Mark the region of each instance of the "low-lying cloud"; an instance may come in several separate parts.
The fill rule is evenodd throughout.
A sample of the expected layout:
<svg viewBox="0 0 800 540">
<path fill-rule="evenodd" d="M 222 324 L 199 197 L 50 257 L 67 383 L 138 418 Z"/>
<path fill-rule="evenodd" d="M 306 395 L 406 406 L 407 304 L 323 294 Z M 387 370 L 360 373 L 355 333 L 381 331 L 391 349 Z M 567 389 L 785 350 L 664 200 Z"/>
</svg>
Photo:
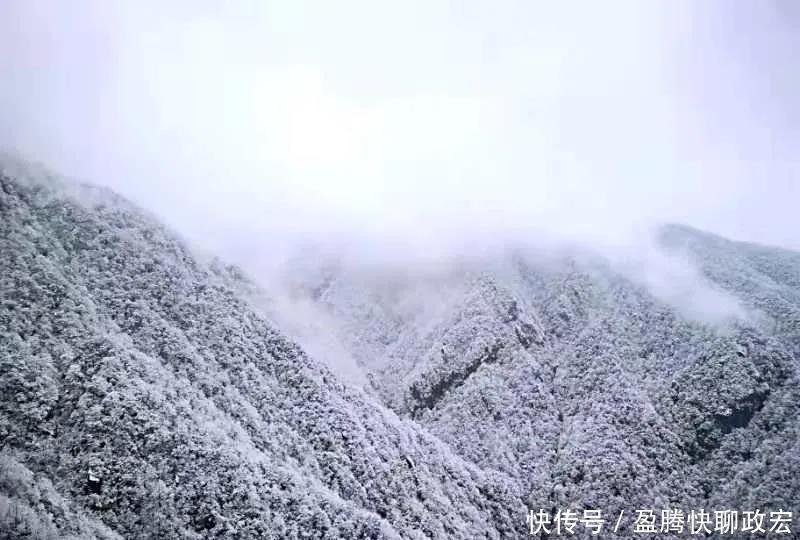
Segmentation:
<svg viewBox="0 0 800 540">
<path fill-rule="evenodd" d="M 800 87 L 794 74 L 798 13 L 787 3 L 670 2 L 548 3 L 415 2 L 390 5 L 367 2 L 155 2 L 113 3 L 90 0 L 66 3 L 12 0 L 0 6 L 0 75 L 0 143 L 69 175 L 110 186 L 156 212 L 197 243 L 253 268 L 292 251 L 298 244 L 313 243 L 379 257 L 462 255 L 533 241 L 611 243 L 659 221 L 683 222 L 736 237 L 800 248 L 796 154 Z"/>
</svg>

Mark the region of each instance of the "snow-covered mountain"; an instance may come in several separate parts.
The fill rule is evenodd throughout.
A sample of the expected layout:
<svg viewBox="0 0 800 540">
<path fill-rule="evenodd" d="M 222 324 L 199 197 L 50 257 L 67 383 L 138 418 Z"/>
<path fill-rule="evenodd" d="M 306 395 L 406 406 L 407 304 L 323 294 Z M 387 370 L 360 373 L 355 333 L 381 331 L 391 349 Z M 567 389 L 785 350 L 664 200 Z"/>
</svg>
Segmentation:
<svg viewBox="0 0 800 540">
<path fill-rule="evenodd" d="M 426 275 L 407 270 L 355 272 L 328 264 L 324 273 L 297 271 L 305 302 L 313 301 L 328 323 L 324 327 L 366 372 L 366 389 L 401 416 L 414 419 L 470 462 L 513 478 L 533 509 L 601 508 L 614 516 L 637 509 L 738 509 L 769 508 L 796 511 L 800 502 L 800 386 L 798 378 L 800 351 L 800 253 L 735 242 L 686 227 L 669 225 L 658 231 L 658 261 L 629 264 L 597 255 L 519 253 L 499 261 L 483 261 Z M 313 343 L 314 334 L 297 337 Z"/>
<path fill-rule="evenodd" d="M 665 227 L 659 239 L 660 250 L 691 262 L 694 273 L 656 275 L 595 256 L 515 254 L 432 273 L 386 271 L 304 261 L 288 300 L 275 301 L 268 282 L 257 285 L 235 267 L 196 257 L 181 240 L 144 212 L 107 190 L 69 183 L 20 167 L 5 166 L 0 185 L 0 538 L 529 538 L 528 509 L 600 509 L 610 518 L 625 510 L 627 527 L 601 538 L 641 538 L 629 525 L 634 509 L 800 510 L 800 254 L 730 241 L 681 226 Z M 715 302 L 714 316 L 693 306 Z"/>
<path fill-rule="evenodd" d="M 524 525 L 526 503 L 514 480 L 469 462 L 411 420 L 401 418 L 359 391 L 347 389 L 324 365 L 312 359 L 273 328 L 230 283 L 243 278 L 230 268 L 198 262 L 180 241 L 139 210 L 105 190 L 4 173 L 0 179 L 0 298 L 0 538 L 61 538 L 430 538 L 513 537 Z"/>
</svg>

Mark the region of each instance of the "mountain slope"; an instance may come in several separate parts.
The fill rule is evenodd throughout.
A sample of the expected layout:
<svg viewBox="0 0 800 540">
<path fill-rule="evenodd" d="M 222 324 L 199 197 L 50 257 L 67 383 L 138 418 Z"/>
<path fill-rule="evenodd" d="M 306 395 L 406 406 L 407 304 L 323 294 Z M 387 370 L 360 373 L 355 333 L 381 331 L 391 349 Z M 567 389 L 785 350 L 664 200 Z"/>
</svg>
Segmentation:
<svg viewBox="0 0 800 540">
<path fill-rule="evenodd" d="M 604 531 L 601 538 L 641 538 L 632 528 L 634 509 L 798 510 L 800 498 L 800 339 L 800 254 L 730 241 L 678 225 L 664 228 L 658 241 L 666 256 L 692 261 L 691 270 L 653 276 L 593 255 L 527 252 L 433 272 L 357 269 L 306 260 L 295 294 L 304 309 L 294 310 L 291 302 L 276 302 L 235 267 L 196 258 L 181 241 L 141 210 L 108 191 L 51 178 L 26 166 L 4 166 L 0 179 L 0 538 L 527 538 L 526 509 L 601 509 L 608 520 L 626 511 L 619 533 Z M 363 370 L 364 392 L 342 383 L 335 356 L 345 354 Z M 296 333 L 318 357 L 311 357 L 276 330 L 273 322 Z M 692 309 L 710 301 L 713 310 Z"/>
<path fill-rule="evenodd" d="M 798 376 L 798 254 L 731 242 L 683 227 L 666 227 L 660 237 L 666 256 L 689 257 L 700 273 L 677 272 L 677 283 L 648 287 L 648 281 L 601 258 L 590 256 L 541 257 L 528 253 L 501 261 L 477 262 L 469 270 L 447 271 L 434 279 L 431 288 L 447 290 L 445 305 L 421 324 L 406 306 L 429 301 L 425 278 L 399 279 L 395 276 L 353 277 L 353 271 L 334 272 L 304 287 L 315 292 L 317 306 L 341 328 L 339 338 L 367 372 L 375 393 L 402 416 L 414 418 L 470 461 L 516 478 L 533 509 L 600 508 L 613 515 L 638 509 L 699 508 L 797 510 L 800 499 L 800 380 Z M 734 308 L 726 321 L 705 322 L 693 317 L 690 303 L 710 300 Z"/>
<path fill-rule="evenodd" d="M 3 538 L 21 537 L 21 501 L 42 481 L 53 488 L 52 500 L 66 501 L 72 514 L 55 511 L 52 504 L 28 501 L 24 511 L 37 513 L 31 520 L 52 523 L 39 537 L 57 536 L 151 538 L 511 538 L 524 528 L 525 505 L 513 482 L 498 473 L 486 472 L 456 456 L 445 444 L 356 391 L 347 388 L 329 371 L 275 331 L 230 284 L 230 274 L 200 263 L 179 241 L 141 211 L 105 190 L 31 176 L 25 169 L 6 167 L 0 179 L 0 333 L 0 457 L 3 461 L 0 506 L 14 499 L 14 512 L 1 513 Z M 109 530 L 76 525 L 72 513 Z"/>
</svg>

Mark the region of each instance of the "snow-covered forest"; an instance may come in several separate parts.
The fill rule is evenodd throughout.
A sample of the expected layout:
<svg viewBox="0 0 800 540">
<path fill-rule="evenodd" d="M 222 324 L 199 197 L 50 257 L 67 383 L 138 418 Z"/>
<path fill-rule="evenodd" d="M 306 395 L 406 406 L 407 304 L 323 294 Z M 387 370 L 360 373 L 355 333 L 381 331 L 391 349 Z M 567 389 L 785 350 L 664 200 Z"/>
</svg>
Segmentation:
<svg viewBox="0 0 800 540">
<path fill-rule="evenodd" d="M 659 240 L 664 249 L 692 259 L 708 288 L 735 300 L 739 310 L 724 321 L 706 322 L 693 317 L 601 258 L 569 256 L 540 260 L 528 253 L 448 271 L 433 278 L 386 273 L 369 278 L 328 261 L 314 272 L 296 268 L 293 298 L 306 306 L 306 319 L 324 315 L 326 323 L 300 325 L 284 303 L 271 301 L 269 284 L 259 285 L 234 266 L 196 256 L 186 243 L 142 210 L 104 188 L 76 184 L 33 169 L 4 166 L 0 186 L 0 538 L 188 538 L 525 538 L 529 509 L 600 509 L 611 516 L 623 509 L 677 509 L 800 510 L 800 380 L 800 253 L 731 241 L 682 226 L 664 227 Z M 322 337 L 351 359 L 363 377 L 354 379 L 326 358 Z M 629 527 L 601 538 L 639 538 Z"/>
</svg>

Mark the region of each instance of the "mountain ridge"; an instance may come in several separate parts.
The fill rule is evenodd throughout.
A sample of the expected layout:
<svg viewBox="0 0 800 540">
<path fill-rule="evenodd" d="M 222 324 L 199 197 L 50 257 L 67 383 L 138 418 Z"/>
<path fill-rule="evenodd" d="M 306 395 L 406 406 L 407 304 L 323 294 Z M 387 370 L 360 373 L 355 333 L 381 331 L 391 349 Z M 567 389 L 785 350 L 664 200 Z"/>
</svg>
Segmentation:
<svg viewBox="0 0 800 540">
<path fill-rule="evenodd" d="M 696 321 L 616 265 L 591 258 L 540 259 L 524 253 L 485 267 L 461 268 L 427 279 L 355 273 L 335 266 L 320 272 L 303 273 L 294 294 L 327 319 L 317 327 L 364 371 L 364 391 L 343 382 L 335 364 L 307 355 L 303 348 L 323 354 L 334 349 L 303 345 L 314 335 L 293 334 L 296 344 L 275 328 L 294 328 L 290 303 L 271 303 L 270 291 L 219 259 L 199 259 L 178 236 L 112 192 L 51 178 L 18 165 L 0 173 L 0 331 L 0 510 L 1 538 L 117 538 L 526 538 L 528 509 L 600 508 L 610 515 L 635 508 L 719 508 L 796 510 L 800 495 L 800 387 L 798 373 L 800 294 L 792 277 L 800 274 L 800 254 L 712 241 L 684 230 L 666 228 L 665 248 L 690 257 L 703 279 L 767 318 L 732 320 L 725 327 Z M 630 528 L 603 538 L 637 538 Z"/>
<path fill-rule="evenodd" d="M 87 207 L 48 183 L 18 182 L 3 173 L 0 206 L 2 210 L 3 342 L 0 419 L 3 453 L 46 480 L 83 512 L 127 537 L 314 537 L 415 538 L 427 529 L 469 539 L 477 530 L 490 537 L 515 529 L 517 519 L 524 519 L 524 503 L 500 482 L 450 453 L 445 445 L 338 382 L 335 376 L 269 327 L 268 322 L 159 226 L 122 207 L 99 204 Z M 29 525 L 14 518 L 26 503 L 12 492 L 4 516 L 20 535 Z M 62 521 L 41 534 L 77 534 Z M 102 479 L 102 492 L 93 493 L 87 479 L 90 472 Z M 454 482 L 471 489 L 442 489 Z M 414 470 L 410 470 L 405 456 L 413 458 Z"/>
</svg>

